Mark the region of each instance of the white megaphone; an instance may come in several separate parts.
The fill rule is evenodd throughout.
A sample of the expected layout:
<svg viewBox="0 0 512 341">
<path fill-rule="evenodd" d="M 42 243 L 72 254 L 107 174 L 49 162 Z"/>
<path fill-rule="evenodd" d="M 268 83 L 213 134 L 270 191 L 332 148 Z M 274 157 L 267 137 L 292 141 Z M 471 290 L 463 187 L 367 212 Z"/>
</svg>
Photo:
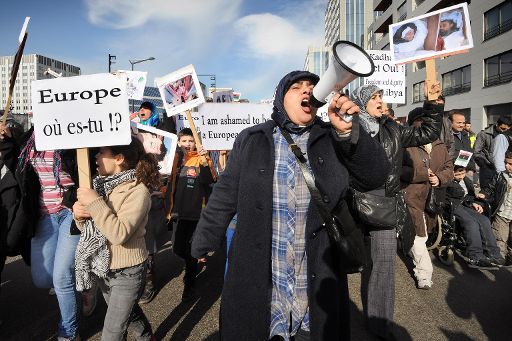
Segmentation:
<svg viewBox="0 0 512 341">
<path fill-rule="evenodd" d="M 372 59 L 364 50 L 352 42 L 346 41 L 337 41 L 333 46 L 333 51 L 329 66 L 323 76 L 315 86 L 309 102 L 311 106 L 318 108 L 326 104 L 334 92 L 341 92 L 345 86 L 358 77 L 367 77 L 374 73 L 375 67 Z M 344 114 L 342 118 L 347 121 L 352 120 L 352 116 Z"/>
</svg>

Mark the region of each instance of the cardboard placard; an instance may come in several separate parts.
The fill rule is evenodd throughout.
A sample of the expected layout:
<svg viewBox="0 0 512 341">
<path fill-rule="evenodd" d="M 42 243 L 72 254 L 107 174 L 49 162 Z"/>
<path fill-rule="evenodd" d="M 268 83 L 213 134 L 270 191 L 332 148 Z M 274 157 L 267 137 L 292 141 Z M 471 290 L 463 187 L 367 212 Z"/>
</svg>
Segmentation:
<svg viewBox="0 0 512 341">
<path fill-rule="evenodd" d="M 370 76 L 364 78 L 364 85 L 375 85 L 384 90 L 383 95 L 383 101 L 386 103 L 394 103 L 405 104 L 405 65 L 394 65 L 390 51 L 374 50 L 366 51 L 373 61 L 375 66 L 375 72 Z"/>
<path fill-rule="evenodd" d="M 234 95 L 232 90 L 228 91 L 217 91 L 212 93 L 213 98 L 213 102 L 218 103 L 234 102 Z"/>
<path fill-rule="evenodd" d="M 208 150 L 231 150 L 235 139 L 242 130 L 248 127 L 263 123 L 271 118 L 273 105 L 269 104 L 239 103 L 206 103 L 199 107 L 199 112 L 193 114 L 193 121 L 201 138 L 204 148 Z M 176 122 L 178 131 L 189 126 L 185 114 L 180 114 L 176 116 Z"/>
<path fill-rule="evenodd" d="M 32 97 L 33 119 L 36 149 L 43 150 L 69 149 L 129 144 L 131 140 L 128 104 L 126 93 L 126 79 L 121 79 L 117 76 L 107 73 L 91 75 L 32 81 Z"/>
<path fill-rule="evenodd" d="M 196 73 L 193 65 L 189 65 L 165 76 L 155 79 L 155 84 L 158 88 L 168 116 L 172 116 L 198 106 L 205 102 L 204 96 Z"/>
<path fill-rule="evenodd" d="M 146 153 L 154 154 L 157 158 L 161 174 L 171 174 L 172 172 L 173 162 L 177 146 L 177 135 L 153 127 L 140 124 L 141 123 L 131 122 L 132 134 L 141 141 L 144 146 Z"/>
<path fill-rule="evenodd" d="M 389 26 L 390 48 L 392 53 L 393 63 L 398 64 L 405 63 L 435 58 L 467 50 L 473 47 L 473 40 L 471 32 L 470 20 L 467 3 L 457 5 L 432 12 L 403 21 Z"/>
<path fill-rule="evenodd" d="M 147 72 L 141 71 L 133 71 L 119 70 L 114 73 L 127 78 L 127 95 L 128 99 L 139 100 L 143 100 L 144 90 L 146 85 L 147 79 Z"/>
</svg>

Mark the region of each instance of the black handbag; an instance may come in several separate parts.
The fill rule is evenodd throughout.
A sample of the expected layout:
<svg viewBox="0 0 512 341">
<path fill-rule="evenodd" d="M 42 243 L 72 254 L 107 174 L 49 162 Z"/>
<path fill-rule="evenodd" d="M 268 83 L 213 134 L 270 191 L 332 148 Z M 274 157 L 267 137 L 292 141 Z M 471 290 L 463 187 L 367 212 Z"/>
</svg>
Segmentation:
<svg viewBox="0 0 512 341">
<path fill-rule="evenodd" d="M 398 222 L 397 207 L 397 197 L 388 197 L 376 195 L 366 192 L 360 192 L 354 189 L 351 189 L 352 193 L 352 208 L 360 222 L 371 226 L 383 229 L 391 229 L 396 227 Z"/>
<path fill-rule="evenodd" d="M 437 188 L 430 186 L 429 191 L 425 205 L 425 212 L 429 213 L 431 215 L 436 215 L 441 213 L 441 203 L 443 202 L 438 199 L 440 193 Z"/>
<path fill-rule="evenodd" d="M 357 226 L 349 210 L 347 202 L 343 200 L 338 204 L 333 215 L 322 200 L 323 196 L 315 185 L 314 179 L 307 166 L 307 161 L 300 148 L 296 145 L 288 132 L 284 130 L 281 130 L 297 160 L 304 177 L 312 198 L 321 216 L 330 239 L 335 246 L 336 250 L 338 265 L 338 270 L 341 275 L 360 272 L 363 270 L 366 261 L 364 241 L 362 232 Z"/>
</svg>

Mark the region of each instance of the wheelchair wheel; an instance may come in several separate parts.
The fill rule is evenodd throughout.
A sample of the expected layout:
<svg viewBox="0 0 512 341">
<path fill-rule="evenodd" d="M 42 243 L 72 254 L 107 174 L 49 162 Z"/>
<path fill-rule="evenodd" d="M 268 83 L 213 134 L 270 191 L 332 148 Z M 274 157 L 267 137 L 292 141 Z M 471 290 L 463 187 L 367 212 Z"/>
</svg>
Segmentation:
<svg viewBox="0 0 512 341">
<path fill-rule="evenodd" d="M 443 246 L 438 249 L 438 253 L 437 255 L 441 263 L 447 266 L 451 266 L 453 264 L 454 260 L 454 253 L 453 249 L 445 246 Z"/>
<path fill-rule="evenodd" d="M 432 232 L 428 234 L 428 238 L 426 242 L 427 250 L 429 251 L 433 250 L 438 247 L 439 244 L 442 238 L 442 220 L 438 215 L 437 217 L 437 223 Z"/>
</svg>

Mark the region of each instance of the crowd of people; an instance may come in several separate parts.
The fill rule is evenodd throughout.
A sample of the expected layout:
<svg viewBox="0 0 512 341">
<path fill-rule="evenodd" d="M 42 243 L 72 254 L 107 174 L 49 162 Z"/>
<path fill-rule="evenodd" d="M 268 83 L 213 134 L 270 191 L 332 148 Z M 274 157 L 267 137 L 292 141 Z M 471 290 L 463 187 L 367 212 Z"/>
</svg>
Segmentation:
<svg viewBox="0 0 512 341">
<path fill-rule="evenodd" d="M 98 290 L 107 304 L 101 340 L 124 340 L 129 326 L 137 340 L 155 340 L 151 326 L 140 305 L 152 301 L 158 290 L 154 282 L 156 255 L 169 228 L 174 230 L 173 252 L 185 261 L 183 301 L 196 297 L 195 286 L 199 263 L 206 262 L 208 253 L 228 247 L 220 314 L 220 335 L 223 340 L 350 340 L 348 272 L 340 268 L 338 251 L 319 210 L 324 207 L 333 212 L 343 211 L 341 227 L 349 216 L 364 235 L 365 250 L 354 250 L 364 258 L 361 293 L 368 331 L 382 340 L 394 340 L 395 265 L 397 250 L 411 257 L 417 289 L 431 289 L 433 269 L 426 243 L 440 216 L 449 206 L 459 225 L 466 247 L 461 254 L 471 269 L 494 270 L 512 265 L 509 242 L 512 229 L 512 135 L 508 134 L 512 122 L 505 116 L 475 136 L 465 115 L 459 111 L 445 112 L 443 96 L 410 112 L 404 125 L 382 101 L 383 90 L 370 84 L 356 89 L 350 97 L 335 94 L 328 107 L 329 122 L 323 122 L 308 101 L 319 76 L 305 71 L 294 71 L 284 76 L 276 87 L 272 120 L 242 131 L 229 152 L 223 150 L 217 166 L 188 127 L 178 132 L 178 147 L 170 175 L 162 178 L 157 160 L 135 136 L 127 146 L 105 146 L 91 152 L 92 188 L 79 187 L 75 150 L 40 151 L 35 148 L 33 128 L 25 132 L 9 115 L 6 124 L 0 123 L 0 275 L 7 257 L 21 255 L 31 268 L 34 286 L 54 289 L 59 307 L 58 340 L 79 340 L 80 319 L 93 313 Z M 174 119 L 159 116 L 153 104 L 144 101 L 135 119 L 141 124 L 176 133 Z M 460 151 L 473 153 L 468 165 L 458 163 Z M 361 209 L 360 200 L 370 207 L 370 216 Z M 355 115 L 348 123 L 341 114 Z M 312 178 L 318 192 L 310 192 Z M 439 82 L 431 90 L 440 94 Z"/>
</svg>

